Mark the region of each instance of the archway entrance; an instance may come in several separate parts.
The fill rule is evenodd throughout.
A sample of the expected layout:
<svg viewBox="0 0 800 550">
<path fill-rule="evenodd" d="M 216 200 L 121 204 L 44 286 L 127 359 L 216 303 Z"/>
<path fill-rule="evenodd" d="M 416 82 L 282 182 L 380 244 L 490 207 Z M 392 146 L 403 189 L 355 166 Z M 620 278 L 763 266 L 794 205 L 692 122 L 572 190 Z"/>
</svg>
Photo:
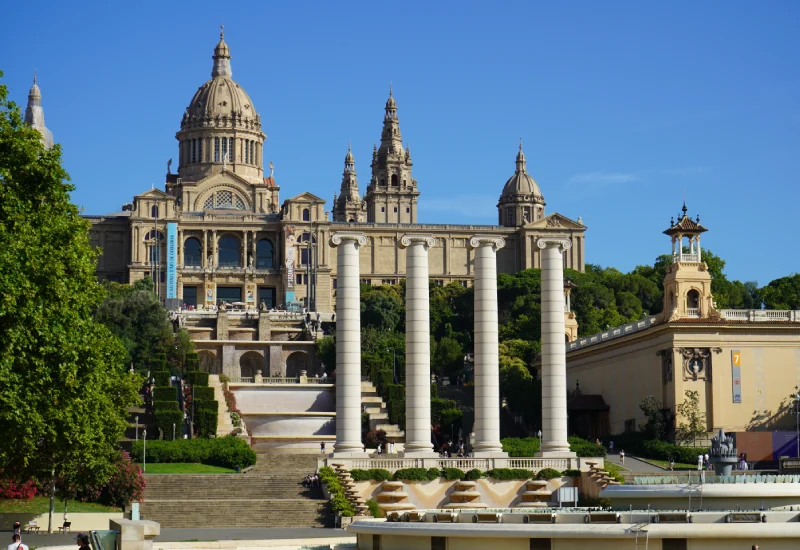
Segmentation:
<svg viewBox="0 0 800 550">
<path fill-rule="evenodd" d="M 243 354 L 240 359 L 240 376 L 244 378 L 252 378 L 255 376 L 256 372 L 260 370 L 263 376 L 265 369 L 265 362 L 264 357 L 259 353 L 254 351 L 250 351 Z"/>
<path fill-rule="evenodd" d="M 286 363 L 286 377 L 297 377 L 302 370 L 309 371 L 310 363 L 308 354 L 302 351 L 296 351 L 288 356 Z"/>
</svg>

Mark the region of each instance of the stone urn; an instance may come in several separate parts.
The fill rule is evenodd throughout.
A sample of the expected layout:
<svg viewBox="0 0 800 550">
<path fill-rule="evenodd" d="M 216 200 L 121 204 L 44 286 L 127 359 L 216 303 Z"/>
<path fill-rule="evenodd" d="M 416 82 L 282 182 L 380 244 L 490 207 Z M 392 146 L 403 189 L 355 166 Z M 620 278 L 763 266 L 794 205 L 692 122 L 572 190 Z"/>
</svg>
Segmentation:
<svg viewBox="0 0 800 550">
<path fill-rule="evenodd" d="M 738 453 L 733 441 L 733 437 L 725 434 L 724 430 L 720 429 L 717 436 L 712 436 L 712 446 L 710 451 L 709 460 L 713 465 L 716 475 L 721 476 L 728 476 L 732 475 L 733 467 L 738 463 Z"/>
</svg>

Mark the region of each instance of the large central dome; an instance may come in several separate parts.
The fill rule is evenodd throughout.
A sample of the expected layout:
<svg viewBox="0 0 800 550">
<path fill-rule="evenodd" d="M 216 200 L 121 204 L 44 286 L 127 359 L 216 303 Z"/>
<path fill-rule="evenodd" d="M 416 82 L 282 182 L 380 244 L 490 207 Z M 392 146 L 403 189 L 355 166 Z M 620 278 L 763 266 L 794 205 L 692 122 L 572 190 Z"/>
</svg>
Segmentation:
<svg viewBox="0 0 800 550">
<path fill-rule="evenodd" d="M 214 51 L 214 65 L 212 71 L 212 78 L 205 83 L 198 89 L 187 108 L 181 124 L 181 129 L 187 129 L 211 125 L 223 125 L 242 126 L 249 129 L 259 130 L 261 126 L 260 119 L 248 94 L 232 78 L 230 49 L 223 39 L 225 34 L 221 33 L 219 42 Z"/>
</svg>

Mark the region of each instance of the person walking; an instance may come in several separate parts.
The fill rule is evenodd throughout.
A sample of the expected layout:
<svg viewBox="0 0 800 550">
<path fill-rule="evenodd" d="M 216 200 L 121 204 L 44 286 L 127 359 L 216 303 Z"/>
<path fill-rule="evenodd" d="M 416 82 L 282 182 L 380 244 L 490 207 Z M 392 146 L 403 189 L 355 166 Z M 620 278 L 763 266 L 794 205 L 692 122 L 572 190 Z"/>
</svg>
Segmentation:
<svg viewBox="0 0 800 550">
<path fill-rule="evenodd" d="M 79 547 L 79 550 L 91 550 L 89 544 L 89 535 L 85 533 L 79 533 L 76 537 L 76 541 Z"/>
<path fill-rule="evenodd" d="M 392 441 L 393 442 L 389 442 L 389 454 L 392 455 L 394 454 L 394 442 Z"/>
<path fill-rule="evenodd" d="M 624 465 L 625 454 L 624 449 L 621 449 L 619 454 L 620 458 L 620 464 L 623 465 Z"/>
<path fill-rule="evenodd" d="M 16 533 L 12 536 L 12 544 L 8 545 L 7 550 L 28 550 L 28 546 L 22 543 L 20 534 Z"/>
<path fill-rule="evenodd" d="M 325 443 L 324 441 L 320 443 L 321 454 L 325 454 Z"/>
</svg>

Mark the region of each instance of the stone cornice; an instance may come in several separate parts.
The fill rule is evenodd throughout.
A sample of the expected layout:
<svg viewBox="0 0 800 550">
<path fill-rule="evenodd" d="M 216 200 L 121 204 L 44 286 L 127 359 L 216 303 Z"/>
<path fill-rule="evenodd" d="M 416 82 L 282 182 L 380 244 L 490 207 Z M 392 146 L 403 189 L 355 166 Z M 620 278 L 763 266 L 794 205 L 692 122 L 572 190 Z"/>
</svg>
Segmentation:
<svg viewBox="0 0 800 550">
<path fill-rule="evenodd" d="M 538 248 L 543 249 L 547 248 L 550 246 L 557 246 L 561 247 L 562 252 L 570 249 L 572 245 L 571 241 L 565 238 L 551 237 L 542 237 L 537 240 L 536 244 Z"/>
<path fill-rule="evenodd" d="M 422 243 L 426 249 L 435 246 L 436 240 L 433 236 L 424 234 L 405 234 L 400 238 L 399 243 L 400 247 L 405 248 L 410 246 L 415 243 Z"/>
<path fill-rule="evenodd" d="M 484 246 L 492 246 L 495 252 L 505 246 L 505 240 L 501 237 L 489 235 L 475 235 L 469 239 L 469 246 L 474 249 Z"/>
<path fill-rule="evenodd" d="M 336 232 L 330 238 L 330 246 L 335 247 L 340 245 L 345 241 L 355 241 L 357 246 L 364 246 L 367 242 L 367 237 L 362 233 L 358 232 Z"/>
</svg>

